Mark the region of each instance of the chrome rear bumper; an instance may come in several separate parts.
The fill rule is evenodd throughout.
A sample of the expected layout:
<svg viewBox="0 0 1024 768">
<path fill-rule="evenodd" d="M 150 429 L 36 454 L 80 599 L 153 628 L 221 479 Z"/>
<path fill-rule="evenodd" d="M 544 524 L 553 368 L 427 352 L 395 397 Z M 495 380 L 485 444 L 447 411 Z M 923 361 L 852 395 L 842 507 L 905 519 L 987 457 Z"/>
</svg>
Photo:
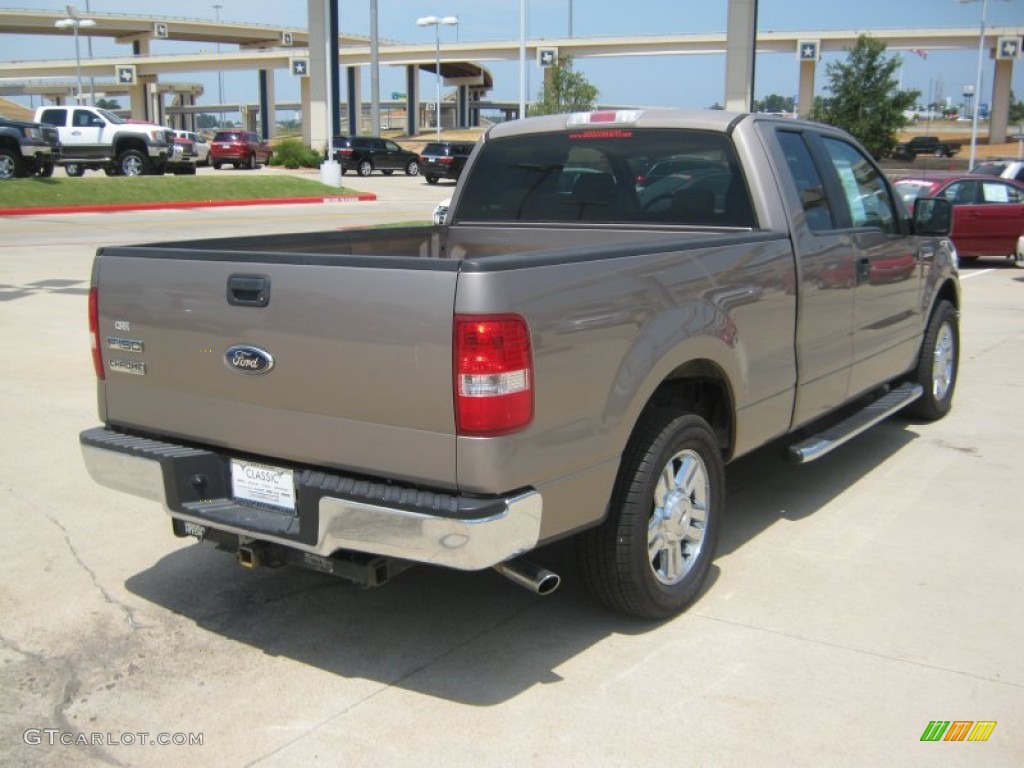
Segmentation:
<svg viewBox="0 0 1024 768">
<path fill-rule="evenodd" d="M 172 518 L 256 540 L 266 541 L 326 557 L 340 550 L 368 553 L 465 570 L 481 570 L 521 555 L 537 546 L 542 518 L 542 496 L 531 489 L 506 496 L 482 499 L 406 488 L 301 468 L 294 470 L 299 510 L 295 514 L 246 505 L 229 498 L 228 455 L 99 428 L 85 431 L 80 437 L 85 464 L 94 481 L 111 488 L 162 503 Z"/>
</svg>

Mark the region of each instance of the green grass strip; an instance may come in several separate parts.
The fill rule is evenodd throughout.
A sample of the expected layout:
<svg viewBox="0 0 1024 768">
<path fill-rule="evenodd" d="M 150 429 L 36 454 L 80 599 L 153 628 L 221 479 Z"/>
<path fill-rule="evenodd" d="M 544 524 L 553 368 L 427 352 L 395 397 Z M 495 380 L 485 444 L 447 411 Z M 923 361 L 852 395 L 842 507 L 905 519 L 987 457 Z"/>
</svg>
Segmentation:
<svg viewBox="0 0 1024 768">
<path fill-rule="evenodd" d="M 137 203 L 265 199 L 275 198 L 340 196 L 358 194 L 355 190 L 324 185 L 318 181 L 282 175 L 269 175 L 258 178 L 238 175 L 222 178 L 203 176 L 163 176 L 71 178 L 28 178 L 0 181 L 0 208 L 47 207 L 86 205 L 119 205 Z"/>
</svg>

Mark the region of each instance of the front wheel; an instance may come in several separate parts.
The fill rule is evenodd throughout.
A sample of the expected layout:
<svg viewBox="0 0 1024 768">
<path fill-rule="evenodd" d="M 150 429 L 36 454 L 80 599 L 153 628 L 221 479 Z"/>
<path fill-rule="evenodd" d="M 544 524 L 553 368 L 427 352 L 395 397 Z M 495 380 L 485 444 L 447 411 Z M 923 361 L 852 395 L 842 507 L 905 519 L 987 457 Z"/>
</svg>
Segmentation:
<svg viewBox="0 0 1024 768">
<path fill-rule="evenodd" d="M 258 163 L 255 154 L 250 154 L 248 160 L 247 166 L 250 170 L 254 170 L 258 168 Z"/>
<path fill-rule="evenodd" d="M 0 149 L 0 179 L 11 179 L 21 177 L 25 175 L 24 162 L 20 154 L 12 150 L 4 149 Z"/>
<path fill-rule="evenodd" d="M 48 178 L 52 177 L 54 170 L 54 163 L 44 163 L 38 168 L 37 172 L 37 176 L 41 178 Z"/>
<path fill-rule="evenodd" d="M 65 172 L 68 177 L 73 177 L 75 178 L 83 176 L 85 172 L 85 167 L 76 163 L 69 163 L 64 166 Z"/>
<path fill-rule="evenodd" d="M 405 168 L 405 172 L 407 176 L 417 176 L 419 173 L 419 167 L 418 162 L 414 161 L 410 161 Z"/>
<path fill-rule="evenodd" d="M 131 149 L 124 152 L 118 157 L 117 164 L 118 175 L 129 176 L 137 176 L 146 175 L 150 169 L 149 159 L 141 152 L 137 150 Z"/>
<path fill-rule="evenodd" d="M 906 409 L 910 415 L 930 421 L 942 418 L 950 411 L 959 368 L 959 340 L 958 315 L 952 304 L 942 300 L 934 309 L 926 330 L 913 380 L 922 385 L 925 393 Z"/>
<path fill-rule="evenodd" d="M 611 608 L 644 619 L 665 619 L 682 611 L 695 599 L 709 573 L 724 507 L 725 470 L 716 435 L 705 420 L 695 415 L 658 410 L 650 412 L 638 425 L 626 449 L 604 524 L 579 535 L 576 542 L 577 559 L 584 583 L 595 596 Z"/>
</svg>

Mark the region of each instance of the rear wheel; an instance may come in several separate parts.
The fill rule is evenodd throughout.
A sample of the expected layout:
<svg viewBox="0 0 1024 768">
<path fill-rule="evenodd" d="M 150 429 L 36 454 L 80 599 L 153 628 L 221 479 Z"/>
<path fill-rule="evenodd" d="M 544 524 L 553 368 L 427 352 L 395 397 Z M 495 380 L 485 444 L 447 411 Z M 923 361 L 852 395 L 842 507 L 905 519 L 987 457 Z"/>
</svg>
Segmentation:
<svg viewBox="0 0 1024 768">
<path fill-rule="evenodd" d="M 257 160 L 255 154 L 249 154 L 247 166 L 250 170 L 254 170 L 258 168 Z"/>
<path fill-rule="evenodd" d="M 371 162 L 367 160 L 363 160 L 358 164 L 357 171 L 360 176 L 365 177 L 370 176 L 373 170 L 373 166 Z"/>
<path fill-rule="evenodd" d="M 687 607 L 697 595 L 710 570 L 724 506 L 725 466 L 715 434 L 706 421 L 695 415 L 656 409 L 648 414 L 637 427 L 625 451 L 605 523 L 577 536 L 577 557 L 585 585 L 599 599 L 613 609 L 644 619 L 662 619 L 675 615 Z"/>
<path fill-rule="evenodd" d="M 913 380 L 922 385 L 924 394 L 907 408 L 909 415 L 930 421 L 942 418 L 950 411 L 959 368 L 959 334 L 957 312 L 949 301 L 941 301 L 935 308 L 929 321 L 922 345 L 917 368 Z"/>
<path fill-rule="evenodd" d="M 428 184 L 436 184 L 440 178 L 436 176 L 427 174 L 425 178 Z"/>
<path fill-rule="evenodd" d="M 222 163 L 218 161 L 212 161 L 212 166 L 214 170 L 220 170 L 222 166 Z"/>
<path fill-rule="evenodd" d="M 44 163 L 38 168 L 37 172 L 37 176 L 44 178 L 48 178 L 52 177 L 54 171 L 54 167 L 53 163 Z"/>
</svg>

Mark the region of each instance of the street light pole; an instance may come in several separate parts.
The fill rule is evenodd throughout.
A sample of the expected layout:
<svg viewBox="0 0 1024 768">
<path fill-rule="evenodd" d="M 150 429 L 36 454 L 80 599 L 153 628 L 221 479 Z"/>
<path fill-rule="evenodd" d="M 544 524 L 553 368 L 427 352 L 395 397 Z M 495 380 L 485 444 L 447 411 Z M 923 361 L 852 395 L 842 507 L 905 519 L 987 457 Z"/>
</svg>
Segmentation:
<svg viewBox="0 0 1024 768">
<path fill-rule="evenodd" d="M 976 78 L 973 109 L 969 164 L 968 171 L 973 170 L 975 165 L 978 134 L 978 126 L 981 97 L 981 86 L 983 62 L 987 4 L 987 0 L 981 0 L 982 4 Z"/>
<path fill-rule="evenodd" d="M 55 22 L 55 27 L 62 29 L 73 28 L 76 60 L 76 72 L 77 92 L 75 98 L 76 105 L 81 105 L 83 101 L 81 66 L 80 60 L 79 31 L 80 27 L 93 27 L 97 23 L 91 19 L 83 19 L 78 16 L 77 11 L 74 7 L 70 5 L 66 7 L 69 17 Z"/>
<path fill-rule="evenodd" d="M 428 16 L 417 19 L 417 25 L 422 27 L 427 26 L 433 26 L 435 30 L 435 71 L 436 89 L 435 114 L 436 136 L 440 141 L 441 133 L 441 80 L 439 48 L 440 50 L 439 31 L 440 25 L 458 25 L 459 21 L 458 17 L 452 16 L 439 17 L 435 16 Z"/>
<path fill-rule="evenodd" d="M 223 74 L 222 70 L 218 70 L 218 105 L 223 106 Z M 216 21 L 219 25 L 220 19 L 220 11 L 223 6 L 222 4 L 215 4 L 211 7 L 215 10 Z M 224 113 L 222 109 L 219 113 L 218 124 L 218 129 L 223 127 Z M 219 40 L 216 45 L 218 55 L 221 51 L 221 45 Z"/>
</svg>

